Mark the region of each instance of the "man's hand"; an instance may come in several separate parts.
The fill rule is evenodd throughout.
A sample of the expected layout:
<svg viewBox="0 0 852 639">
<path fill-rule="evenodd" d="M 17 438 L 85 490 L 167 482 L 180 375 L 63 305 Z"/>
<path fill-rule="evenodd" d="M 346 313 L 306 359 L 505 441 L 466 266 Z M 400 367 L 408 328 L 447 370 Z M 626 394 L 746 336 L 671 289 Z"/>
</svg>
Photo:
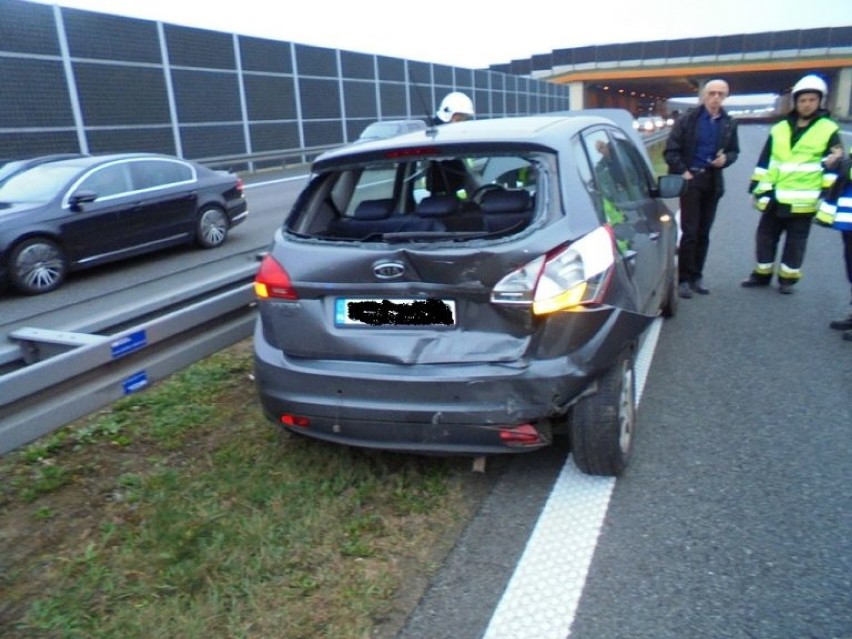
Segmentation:
<svg viewBox="0 0 852 639">
<path fill-rule="evenodd" d="M 830 153 L 823 159 L 823 165 L 827 168 L 831 168 L 842 158 L 843 154 L 843 149 L 841 145 L 836 145 L 830 149 Z"/>
<path fill-rule="evenodd" d="M 726 156 L 722 150 L 718 151 L 716 157 L 709 164 L 715 168 L 723 168 L 725 165 L 727 160 Z"/>
</svg>

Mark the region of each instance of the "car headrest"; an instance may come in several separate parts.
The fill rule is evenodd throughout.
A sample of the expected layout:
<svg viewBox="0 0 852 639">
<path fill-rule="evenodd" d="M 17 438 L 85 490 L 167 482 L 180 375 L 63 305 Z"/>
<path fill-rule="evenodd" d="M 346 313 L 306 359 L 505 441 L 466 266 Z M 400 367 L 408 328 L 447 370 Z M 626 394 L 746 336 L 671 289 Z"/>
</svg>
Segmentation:
<svg viewBox="0 0 852 639">
<path fill-rule="evenodd" d="M 524 211 L 531 205 L 531 196 L 529 192 L 523 189 L 516 189 L 514 190 L 493 190 L 485 192 L 481 201 L 481 207 L 484 213 L 496 213 L 519 212 Z"/>
<path fill-rule="evenodd" d="M 359 220 L 377 220 L 389 218 L 394 209 L 395 204 L 393 199 L 376 199 L 374 200 L 365 200 L 360 202 L 353 213 L 353 218 Z"/>
<path fill-rule="evenodd" d="M 420 217 L 440 217 L 454 214 L 459 210 L 460 202 L 455 195 L 433 195 L 425 198 L 419 202 L 414 213 Z"/>
</svg>

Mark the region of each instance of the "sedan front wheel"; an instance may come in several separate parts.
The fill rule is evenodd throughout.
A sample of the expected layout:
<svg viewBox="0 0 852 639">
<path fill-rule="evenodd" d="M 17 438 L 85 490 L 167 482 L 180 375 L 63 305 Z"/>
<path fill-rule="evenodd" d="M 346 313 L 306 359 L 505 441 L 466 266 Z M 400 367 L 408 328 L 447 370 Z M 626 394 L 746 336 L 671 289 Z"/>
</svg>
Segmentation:
<svg viewBox="0 0 852 639">
<path fill-rule="evenodd" d="M 14 248 L 10 255 L 10 279 L 14 287 L 24 294 L 33 295 L 49 292 L 59 287 L 64 281 L 68 270 L 66 258 L 61 248 L 54 241 L 44 238 L 32 238 L 21 243 Z"/>
</svg>

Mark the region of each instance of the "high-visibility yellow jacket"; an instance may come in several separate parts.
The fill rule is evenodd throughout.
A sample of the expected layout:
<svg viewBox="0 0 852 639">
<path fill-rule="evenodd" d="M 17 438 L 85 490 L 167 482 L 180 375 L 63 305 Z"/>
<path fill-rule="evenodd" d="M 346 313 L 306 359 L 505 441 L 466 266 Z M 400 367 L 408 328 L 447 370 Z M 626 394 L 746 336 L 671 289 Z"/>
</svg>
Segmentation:
<svg viewBox="0 0 852 639">
<path fill-rule="evenodd" d="M 788 205 L 793 214 L 813 214 L 817 211 L 822 191 L 831 187 L 836 179 L 836 174 L 825 169 L 822 162 L 832 139 L 837 136 L 839 126 L 828 117 L 819 117 L 800 137 L 795 144 L 791 144 L 793 131 L 790 119 L 786 119 L 773 126 L 770 132 L 771 152 L 767 166 L 757 165 L 751 179 L 756 183 L 752 191 L 755 196 L 755 207 L 762 211 L 767 208 L 773 196 L 778 203 Z"/>
</svg>

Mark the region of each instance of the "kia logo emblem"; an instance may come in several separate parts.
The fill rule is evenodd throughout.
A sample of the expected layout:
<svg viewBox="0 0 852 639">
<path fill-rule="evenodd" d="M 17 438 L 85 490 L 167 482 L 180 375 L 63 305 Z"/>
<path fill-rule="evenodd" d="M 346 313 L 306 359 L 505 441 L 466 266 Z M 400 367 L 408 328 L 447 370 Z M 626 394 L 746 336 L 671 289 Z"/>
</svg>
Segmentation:
<svg viewBox="0 0 852 639">
<path fill-rule="evenodd" d="M 373 272 L 378 279 L 392 279 L 397 278 L 403 275 L 405 268 L 403 264 L 399 262 L 382 262 L 374 264 Z"/>
</svg>

